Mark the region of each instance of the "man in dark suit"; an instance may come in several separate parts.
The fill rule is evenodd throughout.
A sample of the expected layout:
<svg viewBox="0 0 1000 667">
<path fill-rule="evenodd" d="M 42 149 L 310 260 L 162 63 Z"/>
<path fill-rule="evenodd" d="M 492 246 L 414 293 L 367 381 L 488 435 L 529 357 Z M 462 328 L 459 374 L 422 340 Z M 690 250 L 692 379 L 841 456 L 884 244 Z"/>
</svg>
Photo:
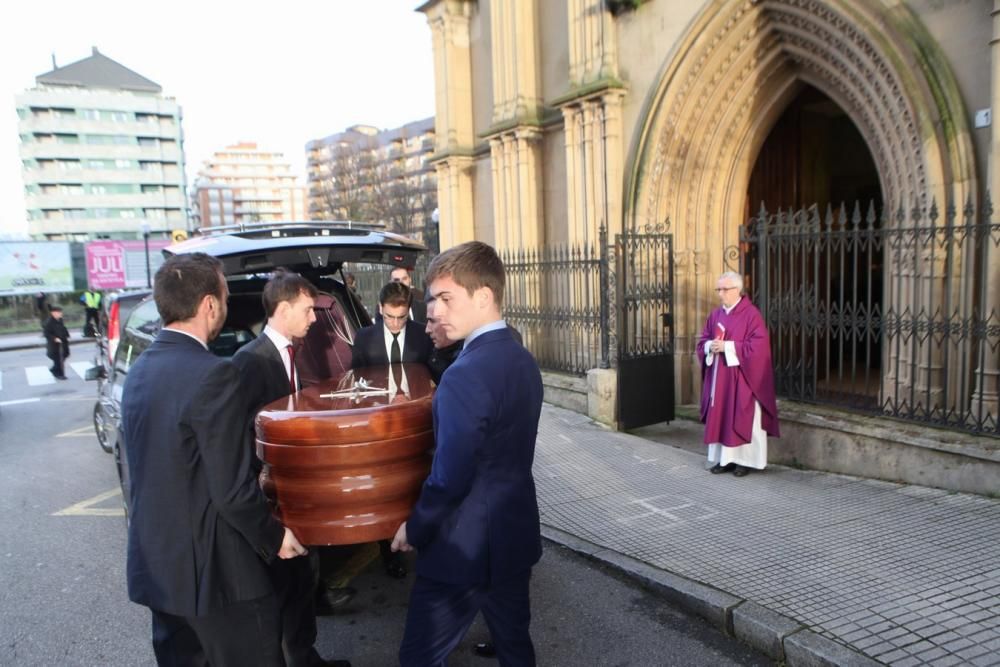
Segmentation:
<svg viewBox="0 0 1000 667">
<path fill-rule="evenodd" d="M 159 665 L 282 665 L 279 607 L 267 566 L 277 556 L 286 560 L 307 553 L 292 532 L 273 517 L 253 471 L 253 455 L 246 445 L 247 404 L 240 389 L 239 372 L 230 361 L 213 355 L 206 345 L 220 332 L 227 315 L 228 288 L 218 259 L 199 253 L 171 257 L 157 270 L 153 295 L 164 326 L 156 339 L 128 371 L 122 402 L 123 439 L 131 482 L 127 569 L 129 599 L 151 608 L 154 651 Z"/>
<path fill-rule="evenodd" d="M 53 363 L 50 372 L 56 378 L 60 380 L 67 380 L 64 367 L 64 361 L 69 355 L 69 333 L 63 321 L 63 312 L 60 306 L 56 305 L 51 307 L 48 318 L 43 325 L 43 333 L 46 339 L 46 353 Z"/>
<path fill-rule="evenodd" d="M 424 324 L 413 321 L 409 318 L 410 298 L 410 289 L 404 284 L 397 282 L 390 282 L 383 286 L 379 295 L 380 310 L 382 315 L 381 321 L 359 330 L 355 335 L 352 353 L 352 369 L 367 366 L 383 366 L 391 363 L 410 362 L 426 363 L 431 354 L 432 344 L 424 329 Z"/>
<path fill-rule="evenodd" d="M 296 273 L 280 268 L 274 272 L 262 291 L 263 306 L 268 319 L 261 335 L 240 349 L 232 359 L 240 372 L 242 389 L 249 404 L 248 448 L 255 453 L 254 417 L 263 406 L 297 391 L 301 387 L 295 365 L 293 339 L 304 337 L 316 318 L 313 308 L 318 292 L 309 281 Z M 281 644 L 287 667 L 315 667 L 323 665 L 349 667 L 350 663 L 342 660 L 326 661 L 320 657 L 314 646 L 317 635 L 315 601 L 319 573 L 318 552 L 314 550 L 306 557 L 272 563 L 272 573 L 281 604 L 282 630 Z M 259 472 L 261 466 L 258 461 L 256 468 Z"/>
<path fill-rule="evenodd" d="M 435 384 L 440 384 L 444 372 L 457 358 L 464 346 L 464 340 L 450 341 L 447 337 L 441 324 L 433 315 L 429 314 L 426 322 L 425 330 L 432 341 L 434 348 L 427 364 Z M 523 344 L 522 335 L 508 323 L 507 327 L 513 337 L 518 344 Z M 433 298 L 428 302 L 428 312 L 432 313 Z"/>
<path fill-rule="evenodd" d="M 444 330 L 439 321 L 430 314 L 427 319 L 425 330 L 432 341 L 434 348 L 427 364 L 435 384 L 439 384 L 444 373 L 458 357 L 464 345 L 464 340 L 450 341 L 445 334 Z M 428 303 L 428 310 L 433 314 L 432 303 Z"/>
<path fill-rule="evenodd" d="M 401 282 L 388 282 L 379 292 L 379 306 L 382 317 L 372 325 L 361 329 L 356 333 L 352 350 L 352 368 L 371 366 L 392 366 L 392 371 L 389 375 L 390 389 L 393 393 L 407 391 L 405 376 L 401 364 L 413 362 L 427 364 L 433 348 L 432 342 L 424 330 L 424 324 L 410 320 L 411 289 Z M 379 541 L 380 552 L 386 573 L 393 578 L 404 578 L 407 571 L 402 555 L 392 551 L 388 540 Z"/>
<path fill-rule="evenodd" d="M 535 658 L 529 631 L 530 617 L 529 586 L 531 569 L 541 556 L 539 514 L 531 469 L 542 399 L 541 374 L 531 354 L 514 339 L 500 315 L 505 283 L 503 264 L 491 246 L 471 241 L 448 250 L 433 260 L 427 277 L 433 303 L 430 314 L 439 321 L 450 341 L 465 340 L 463 351 L 442 378 L 433 400 L 436 449 L 430 474 L 409 519 L 398 528 L 392 549 L 418 552 L 416 581 L 412 590 L 400 658 L 403 667 L 442 665 L 481 610 L 489 627 L 501 665 L 534 666 Z"/>
</svg>

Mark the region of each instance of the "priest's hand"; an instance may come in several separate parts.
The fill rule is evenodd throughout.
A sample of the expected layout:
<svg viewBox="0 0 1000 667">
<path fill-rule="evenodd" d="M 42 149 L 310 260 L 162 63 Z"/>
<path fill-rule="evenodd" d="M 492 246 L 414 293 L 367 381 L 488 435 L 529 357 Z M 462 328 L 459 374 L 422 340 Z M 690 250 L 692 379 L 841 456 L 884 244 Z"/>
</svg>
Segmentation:
<svg viewBox="0 0 1000 667">
<path fill-rule="evenodd" d="M 405 522 L 400 525 L 391 544 L 391 551 L 396 552 L 400 551 L 407 552 L 412 551 L 413 547 L 408 543 L 407 538 L 406 524 Z"/>
<path fill-rule="evenodd" d="M 711 340 L 709 347 L 710 352 L 717 354 L 723 353 L 725 348 L 725 342 L 721 340 Z"/>
</svg>

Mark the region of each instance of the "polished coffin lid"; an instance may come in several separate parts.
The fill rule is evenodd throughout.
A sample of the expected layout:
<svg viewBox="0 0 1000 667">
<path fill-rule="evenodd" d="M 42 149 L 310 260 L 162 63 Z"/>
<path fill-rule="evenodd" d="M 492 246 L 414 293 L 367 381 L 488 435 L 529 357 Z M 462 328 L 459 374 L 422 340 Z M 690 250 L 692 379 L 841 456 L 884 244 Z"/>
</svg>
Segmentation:
<svg viewBox="0 0 1000 667">
<path fill-rule="evenodd" d="M 397 382 L 389 367 L 368 367 L 349 371 L 265 406 L 256 417 L 257 453 L 265 464 L 261 479 L 265 493 L 275 504 L 275 514 L 305 545 L 354 544 L 391 538 L 410 513 L 430 469 L 433 434 L 431 377 L 423 364 L 402 364 L 401 382 Z"/>
</svg>

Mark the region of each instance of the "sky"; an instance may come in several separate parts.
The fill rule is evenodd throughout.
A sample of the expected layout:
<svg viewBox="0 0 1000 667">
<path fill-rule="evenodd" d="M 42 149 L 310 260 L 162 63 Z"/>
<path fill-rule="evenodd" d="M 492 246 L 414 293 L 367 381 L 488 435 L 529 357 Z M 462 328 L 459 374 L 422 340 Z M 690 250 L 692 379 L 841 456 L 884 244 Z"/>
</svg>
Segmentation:
<svg viewBox="0 0 1000 667">
<path fill-rule="evenodd" d="M 239 141 L 255 141 L 262 149 L 282 151 L 296 174 L 305 178 L 305 143 L 361 123 L 387 129 L 434 115 L 433 61 L 430 31 L 424 15 L 414 11 L 420 0 L 284 0 L 277 2 L 218 0 L 173 0 L 163 3 L 109 0 L 25 2 L 17 0 L 0 5 L 0 237 L 12 238 L 27 232 L 14 96 L 35 86 L 35 76 L 52 71 L 52 55 L 60 67 L 90 56 L 92 48 L 162 86 L 164 96 L 174 97 L 182 107 L 188 185 L 211 153 Z"/>
</svg>

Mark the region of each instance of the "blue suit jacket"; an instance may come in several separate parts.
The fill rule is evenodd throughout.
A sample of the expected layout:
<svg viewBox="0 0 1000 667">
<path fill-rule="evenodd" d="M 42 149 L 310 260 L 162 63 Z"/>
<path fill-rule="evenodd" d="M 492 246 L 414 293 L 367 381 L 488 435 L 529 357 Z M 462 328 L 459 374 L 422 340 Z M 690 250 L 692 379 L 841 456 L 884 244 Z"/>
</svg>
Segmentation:
<svg viewBox="0 0 1000 667">
<path fill-rule="evenodd" d="M 434 580 L 454 584 L 479 584 L 500 582 L 524 573 L 541 558 L 541 545 L 538 509 L 532 467 L 543 393 L 540 372 L 531 354 L 513 338 L 508 328 L 482 334 L 471 341 L 444 375 L 433 400 L 436 449 L 430 474 L 407 523 L 408 542 L 418 549 L 417 574 Z"/>
<path fill-rule="evenodd" d="M 185 616 L 200 615 L 231 603 L 258 598 L 273 591 L 266 564 L 278 553 L 283 537 L 283 526 L 272 516 L 252 468 L 253 454 L 246 442 L 248 405 L 241 393 L 238 369 L 228 360 L 216 357 L 189 336 L 164 329 L 128 371 L 123 391 L 122 410 L 123 441 L 131 480 L 127 570 L 129 599 L 159 611 Z"/>
</svg>

